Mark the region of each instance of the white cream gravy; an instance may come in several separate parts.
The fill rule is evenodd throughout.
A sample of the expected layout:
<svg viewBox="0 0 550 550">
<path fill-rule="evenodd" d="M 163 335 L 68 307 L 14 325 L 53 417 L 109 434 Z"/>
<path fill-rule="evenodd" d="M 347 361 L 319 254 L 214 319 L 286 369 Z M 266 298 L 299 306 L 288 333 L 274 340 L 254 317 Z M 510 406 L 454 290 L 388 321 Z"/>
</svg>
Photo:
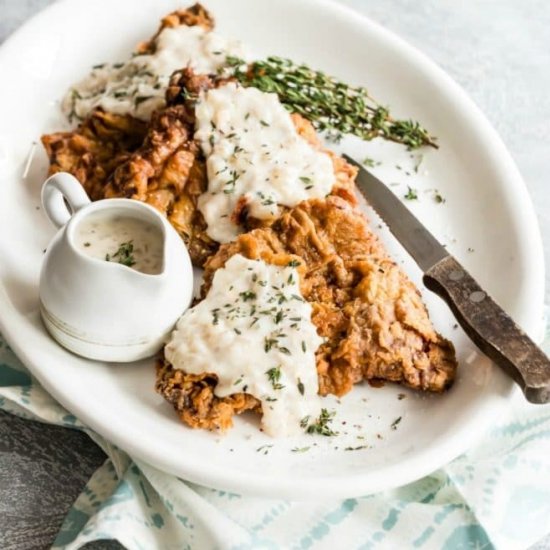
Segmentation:
<svg viewBox="0 0 550 550">
<path fill-rule="evenodd" d="M 206 30 L 199 26 L 182 26 L 163 29 L 155 41 L 155 52 L 151 54 L 136 55 L 124 63 L 102 64 L 94 67 L 90 75 L 70 89 L 63 101 L 62 107 L 65 114 L 71 118 L 84 119 L 95 107 L 102 107 L 105 111 L 120 114 L 129 114 L 144 120 L 149 120 L 153 111 L 165 105 L 164 97 L 170 76 L 176 70 L 191 66 L 197 73 L 215 73 L 224 63 L 228 55 L 245 58 L 246 54 L 240 42 L 223 37 L 214 32 Z"/>
<path fill-rule="evenodd" d="M 237 207 L 245 200 L 249 215 L 259 219 L 268 219 L 278 216 L 279 205 L 291 207 L 304 200 L 325 197 L 331 190 L 335 179 L 331 160 L 328 155 L 315 149 L 297 133 L 289 114 L 280 102 L 276 94 L 265 93 L 255 88 L 244 88 L 232 82 L 203 94 L 196 108 L 196 136 L 207 158 L 208 190 L 199 199 L 198 205 L 208 225 L 207 234 L 220 243 L 232 241 L 242 230 L 232 217 Z"/>
<path fill-rule="evenodd" d="M 150 274 L 158 274 L 162 272 L 163 266 L 163 236 L 161 230 L 153 224 L 131 217 L 101 213 L 92 213 L 82 220 L 76 228 L 75 237 L 75 244 L 82 253 L 92 258 L 119 263 L 143 273 Z"/>
<path fill-rule="evenodd" d="M 298 271 L 293 265 L 281 267 L 235 255 L 215 274 L 211 288 L 203 301 L 185 312 L 178 322 L 165 349 L 166 357 L 174 367 L 193 374 L 214 373 L 219 379 L 214 393 L 220 397 L 242 392 L 255 396 L 262 402 L 262 429 L 273 437 L 294 435 L 303 432 L 301 422 L 305 417 L 318 418 L 320 409 L 315 353 L 322 341 L 311 320 L 311 306 L 301 296 Z"/>
</svg>

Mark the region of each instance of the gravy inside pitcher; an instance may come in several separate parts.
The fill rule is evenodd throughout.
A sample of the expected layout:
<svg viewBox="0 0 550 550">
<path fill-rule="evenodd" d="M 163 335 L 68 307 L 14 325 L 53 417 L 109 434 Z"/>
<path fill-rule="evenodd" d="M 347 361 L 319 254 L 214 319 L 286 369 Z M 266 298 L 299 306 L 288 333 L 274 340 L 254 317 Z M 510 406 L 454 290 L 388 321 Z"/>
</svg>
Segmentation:
<svg viewBox="0 0 550 550">
<path fill-rule="evenodd" d="M 161 229 L 154 224 L 125 214 L 104 212 L 98 211 L 90 214 L 83 219 L 75 229 L 74 242 L 80 252 L 92 258 L 121 264 L 145 274 L 160 274 L 163 269 L 163 235 Z"/>
</svg>

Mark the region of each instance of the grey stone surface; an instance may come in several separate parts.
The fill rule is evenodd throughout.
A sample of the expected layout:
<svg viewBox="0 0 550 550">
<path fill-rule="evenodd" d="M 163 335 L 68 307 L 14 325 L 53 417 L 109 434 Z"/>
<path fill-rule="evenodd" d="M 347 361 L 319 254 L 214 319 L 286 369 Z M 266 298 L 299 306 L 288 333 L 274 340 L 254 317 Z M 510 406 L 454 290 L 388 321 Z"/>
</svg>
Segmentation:
<svg viewBox="0 0 550 550">
<path fill-rule="evenodd" d="M 550 194 L 548 178 L 550 171 L 550 44 L 548 32 L 550 25 L 550 4 L 544 0 L 481 0 L 466 2 L 451 0 L 385 0 L 340 0 L 393 30 L 431 57 L 461 84 L 486 114 L 501 135 L 519 166 L 534 200 L 544 240 L 546 261 L 550 260 Z M 7 550 L 39 549 L 49 547 L 66 512 L 95 468 L 103 462 L 105 456 L 85 435 L 69 430 L 21 420 L 0 412 L 0 548 Z M 53 0 L 0 0 L 0 42 L 28 18 Z M 100 542 L 85 546 L 94 550 L 118 548 L 117 544 Z M 535 550 L 550 550 L 550 536 L 531 548 Z M 550 297 L 549 278 L 547 274 L 547 303 Z"/>
<path fill-rule="evenodd" d="M 4 550 L 42 549 L 50 546 L 68 510 L 93 472 L 105 461 L 105 454 L 84 434 L 77 431 L 21 419 L 0 411 L 0 547 Z"/>
</svg>

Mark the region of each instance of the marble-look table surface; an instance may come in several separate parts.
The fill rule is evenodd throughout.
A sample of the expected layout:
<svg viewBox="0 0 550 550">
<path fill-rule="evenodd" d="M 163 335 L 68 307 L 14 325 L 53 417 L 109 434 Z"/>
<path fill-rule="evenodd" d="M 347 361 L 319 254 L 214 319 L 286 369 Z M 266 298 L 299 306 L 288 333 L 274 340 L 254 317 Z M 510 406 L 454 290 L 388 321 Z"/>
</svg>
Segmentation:
<svg viewBox="0 0 550 550">
<path fill-rule="evenodd" d="M 550 260 L 550 36 L 550 4 L 545 0 L 483 0 L 459 2 L 452 0 L 384 0 L 340 0 L 391 29 L 427 54 L 459 82 L 486 114 L 502 137 L 515 159 L 532 195 L 543 237 L 546 263 Z M 70 430 L 22 420 L 0 412 L 0 547 L 4 550 L 29 550 L 49 547 L 68 509 L 92 473 L 105 460 L 102 452 L 86 435 Z M 53 0 L 0 0 L 0 43 L 26 20 Z M 95 549 L 120 548 L 116 543 L 98 542 L 86 546 Z M 550 535 L 531 549 L 536 550 L 550 549 Z M 550 298 L 549 275 L 546 276 L 546 301 Z"/>
</svg>

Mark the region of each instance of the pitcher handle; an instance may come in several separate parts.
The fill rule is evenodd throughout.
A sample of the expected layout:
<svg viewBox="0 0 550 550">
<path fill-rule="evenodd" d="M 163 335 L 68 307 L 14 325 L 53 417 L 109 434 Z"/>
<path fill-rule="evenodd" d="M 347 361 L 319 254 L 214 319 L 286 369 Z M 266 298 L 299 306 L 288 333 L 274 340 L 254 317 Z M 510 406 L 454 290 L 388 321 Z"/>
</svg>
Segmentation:
<svg viewBox="0 0 550 550">
<path fill-rule="evenodd" d="M 43 207 L 47 215 L 54 225 L 61 227 L 67 223 L 73 214 L 85 206 L 90 203 L 90 199 L 80 183 L 75 177 L 68 173 L 60 172 L 49 177 L 43 184 L 41 194 L 41 199 Z"/>
</svg>

